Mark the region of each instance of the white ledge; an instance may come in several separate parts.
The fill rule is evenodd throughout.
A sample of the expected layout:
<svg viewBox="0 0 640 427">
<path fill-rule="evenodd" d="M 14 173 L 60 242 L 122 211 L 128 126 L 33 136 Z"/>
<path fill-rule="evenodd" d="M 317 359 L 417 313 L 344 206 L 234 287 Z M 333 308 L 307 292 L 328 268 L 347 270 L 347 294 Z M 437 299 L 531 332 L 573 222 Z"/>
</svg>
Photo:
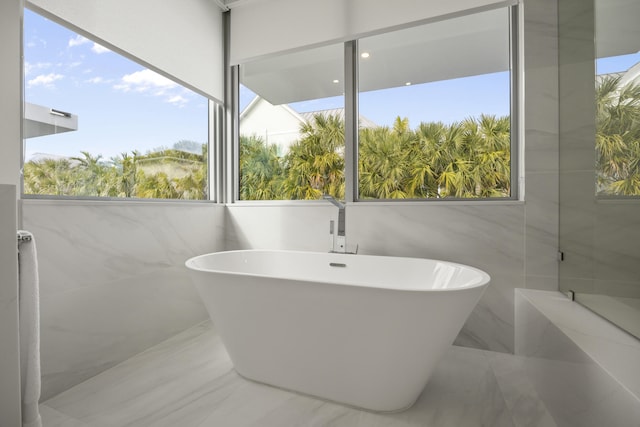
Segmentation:
<svg viewBox="0 0 640 427">
<path fill-rule="evenodd" d="M 541 291 L 524 289 L 516 289 L 516 293 L 525 299 L 542 314 L 588 356 L 634 397 L 640 404 L 640 341 L 598 315 L 570 299 L 560 292 Z"/>
</svg>

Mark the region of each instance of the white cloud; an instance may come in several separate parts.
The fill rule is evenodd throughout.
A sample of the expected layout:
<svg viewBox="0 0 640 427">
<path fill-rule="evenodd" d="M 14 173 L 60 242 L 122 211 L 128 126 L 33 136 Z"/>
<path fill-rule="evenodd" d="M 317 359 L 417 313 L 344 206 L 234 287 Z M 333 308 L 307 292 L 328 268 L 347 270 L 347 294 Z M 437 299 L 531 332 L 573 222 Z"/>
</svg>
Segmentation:
<svg viewBox="0 0 640 427">
<path fill-rule="evenodd" d="M 35 77 L 35 78 L 28 81 L 27 84 L 28 87 L 37 86 L 43 86 L 47 87 L 52 86 L 54 82 L 65 77 L 63 75 L 51 73 L 46 75 L 42 74 Z"/>
<path fill-rule="evenodd" d="M 158 95 L 162 95 L 169 89 L 176 87 L 176 83 L 159 74 L 147 69 L 146 69 L 123 76 L 120 84 L 113 86 L 117 89 L 126 91 L 133 90 L 139 92 L 153 91 L 154 94 Z"/>
<path fill-rule="evenodd" d="M 90 42 L 91 41 L 81 35 L 77 35 L 75 38 L 69 39 L 68 43 L 68 47 L 72 47 L 82 45 Z"/>
<path fill-rule="evenodd" d="M 94 43 L 91 49 L 94 53 L 99 54 L 108 53 L 106 52 L 111 52 L 109 49 L 103 46 L 96 43 Z"/>
<path fill-rule="evenodd" d="M 29 75 L 31 73 L 35 70 L 43 70 L 51 67 L 53 65 L 50 63 L 43 62 L 33 63 L 25 62 L 24 65 L 24 71 L 25 75 Z"/>
<path fill-rule="evenodd" d="M 25 41 L 25 47 L 30 48 L 32 48 L 38 46 L 47 47 L 47 41 L 44 39 L 36 37 L 31 37 L 31 39 L 27 41 Z"/>
<path fill-rule="evenodd" d="M 85 82 L 94 84 L 109 83 L 111 82 L 111 80 L 107 80 L 99 76 L 98 76 L 87 80 L 85 80 Z"/>
<path fill-rule="evenodd" d="M 183 89 L 180 85 L 169 79 L 155 72 L 148 69 L 144 69 L 130 74 L 124 75 L 118 83 L 112 86 L 116 89 L 125 92 L 131 92 L 144 93 L 150 96 L 163 97 L 165 102 L 180 107 L 186 105 L 190 100 L 181 94 Z"/>
<path fill-rule="evenodd" d="M 166 100 L 166 102 L 179 106 L 182 106 L 189 102 L 188 101 L 187 99 L 180 95 L 175 95 Z"/>
</svg>

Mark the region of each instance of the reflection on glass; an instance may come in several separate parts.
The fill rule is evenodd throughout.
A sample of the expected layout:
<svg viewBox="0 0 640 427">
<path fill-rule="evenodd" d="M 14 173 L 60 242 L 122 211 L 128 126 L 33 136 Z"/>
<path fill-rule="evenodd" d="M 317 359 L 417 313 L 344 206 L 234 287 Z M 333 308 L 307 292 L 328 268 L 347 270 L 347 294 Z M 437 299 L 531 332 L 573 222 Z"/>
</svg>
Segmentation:
<svg viewBox="0 0 640 427">
<path fill-rule="evenodd" d="M 208 100 L 171 80 L 115 53 L 29 10 L 24 11 L 24 71 L 25 75 L 24 150 L 24 193 L 30 195 L 85 197 L 180 199 L 207 199 L 208 131 Z"/>
<path fill-rule="evenodd" d="M 559 266 L 559 290 L 575 292 L 575 300 L 634 335 L 640 337 L 640 200 L 640 175 L 638 167 L 640 160 L 640 93 L 638 76 L 640 69 L 640 28 L 637 24 L 640 17 L 640 2 L 627 0 L 591 0 L 577 2 L 563 1 L 560 8 L 560 90 L 560 131 L 560 246 L 567 257 Z M 593 101 L 591 106 L 582 105 L 576 99 Z"/>
<path fill-rule="evenodd" d="M 344 200 L 344 119 L 343 44 L 338 44 L 244 64 L 240 68 L 240 133 L 239 200 L 287 200 L 320 199 L 325 193 Z"/>
<path fill-rule="evenodd" d="M 596 69 L 596 191 L 597 196 L 616 197 L 640 196 L 640 79 L 640 54 L 636 53 L 640 48 L 640 39 L 635 39 L 625 44 L 629 54 L 600 57 L 612 53 L 606 47 L 596 43 L 600 50 L 597 54 Z M 620 46 L 614 52 L 619 53 Z"/>
<path fill-rule="evenodd" d="M 443 198 L 447 197 L 466 198 L 511 197 L 510 168 L 510 110 L 510 9 L 503 8 L 361 39 L 359 43 L 359 106 L 360 110 L 359 155 L 359 197 L 364 199 Z"/>
</svg>

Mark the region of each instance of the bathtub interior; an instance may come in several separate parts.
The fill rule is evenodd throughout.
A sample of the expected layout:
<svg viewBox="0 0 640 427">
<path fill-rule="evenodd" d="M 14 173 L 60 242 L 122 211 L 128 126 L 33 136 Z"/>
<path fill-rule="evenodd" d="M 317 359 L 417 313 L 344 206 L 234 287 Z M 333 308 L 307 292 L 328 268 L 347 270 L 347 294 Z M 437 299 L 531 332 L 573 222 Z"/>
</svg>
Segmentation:
<svg viewBox="0 0 640 427">
<path fill-rule="evenodd" d="M 186 266 L 193 270 L 304 281 L 318 281 L 335 284 L 402 290 L 423 290 L 444 291 L 459 290 L 486 285 L 491 278 L 484 271 L 468 266 L 450 262 L 426 259 L 398 257 L 289 251 L 242 250 L 213 253 L 199 256 L 187 261 Z"/>
</svg>

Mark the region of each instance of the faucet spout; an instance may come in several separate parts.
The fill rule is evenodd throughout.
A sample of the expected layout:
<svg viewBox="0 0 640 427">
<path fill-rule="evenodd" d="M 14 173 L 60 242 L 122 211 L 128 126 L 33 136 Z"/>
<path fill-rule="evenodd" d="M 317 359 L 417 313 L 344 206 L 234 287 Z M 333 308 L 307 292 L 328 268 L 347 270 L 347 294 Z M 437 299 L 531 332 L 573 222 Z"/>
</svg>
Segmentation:
<svg viewBox="0 0 640 427">
<path fill-rule="evenodd" d="M 331 232 L 330 230 L 332 246 L 331 251 L 334 252 L 346 253 L 346 234 L 345 230 L 346 218 L 346 205 L 343 203 L 337 200 L 332 196 L 327 194 L 323 194 L 323 199 L 331 203 L 338 208 L 338 224 L 336 236 L 334 240 L 333 229 L 331 226 Z"/>
<path fill-rule="evenodd" d="M 340 209 L 345 209 L 345 204 L 339 201 L 332 196 L 328 194 L 323 194 L 323 199 L 328 201 Z"/>
</svg>

